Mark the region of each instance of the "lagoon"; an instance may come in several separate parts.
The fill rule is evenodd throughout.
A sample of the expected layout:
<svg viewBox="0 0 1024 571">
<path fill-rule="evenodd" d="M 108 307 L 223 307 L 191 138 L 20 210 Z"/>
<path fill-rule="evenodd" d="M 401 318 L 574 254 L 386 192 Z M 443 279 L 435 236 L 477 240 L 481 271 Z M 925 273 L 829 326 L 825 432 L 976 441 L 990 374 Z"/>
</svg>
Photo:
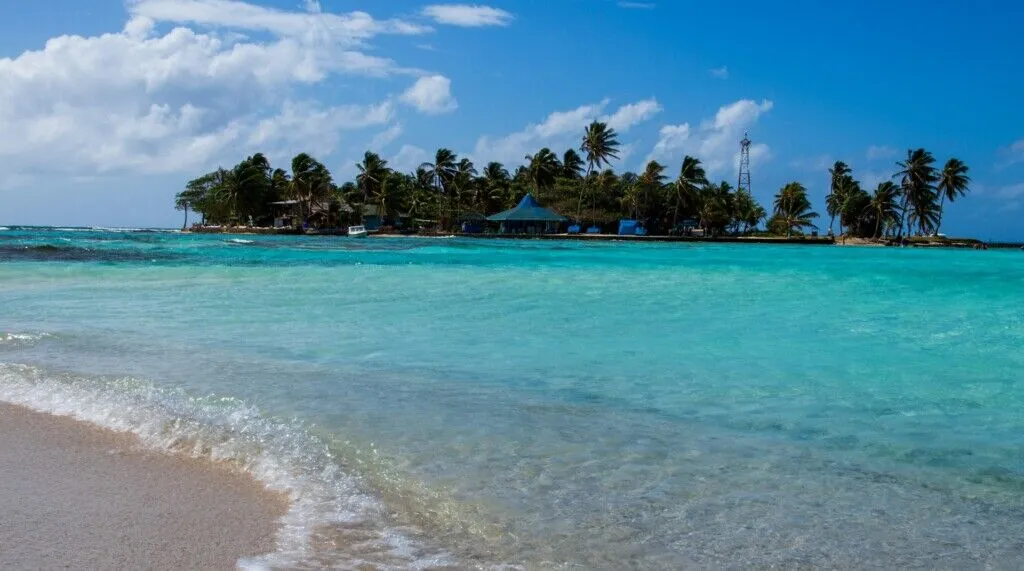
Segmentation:
<svg viewBox="0 0 1024 571">
<path fill-rule="evenodd" d="M 275 566 L 370 563 L 393 568 L 465 567 L 494 568 L 886 567 L 1015 568 L 1024 563 L 1024 462 L 1024 256 L 1020 252 L 697 244 L 255 236 L 15 228 L 0 232 L 0 398 L 138 433 L 150 446 L 231 461 L 294 497 L 276 552 L 251 564 Z"/>
</svg>

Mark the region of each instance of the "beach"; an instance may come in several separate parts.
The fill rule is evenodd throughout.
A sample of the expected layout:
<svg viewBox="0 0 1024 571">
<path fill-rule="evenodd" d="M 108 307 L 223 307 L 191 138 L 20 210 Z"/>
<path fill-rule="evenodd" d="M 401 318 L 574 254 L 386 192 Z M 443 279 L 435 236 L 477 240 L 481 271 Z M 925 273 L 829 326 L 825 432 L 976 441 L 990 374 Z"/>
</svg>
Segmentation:
<svg viewBox="0 0 1024 571">
<path fill-rule="evenodd" d="M 238 559 L 274 551 L 278 520 L 288 508 L 283 496 L 266 491 L 250 476 L 210 462 L 145 450 L 136 437 L 103 429 L 65 417 L 54 416 L 0 402 L 0 528 L 0 569 L 235 569 Z"/>
</svg>

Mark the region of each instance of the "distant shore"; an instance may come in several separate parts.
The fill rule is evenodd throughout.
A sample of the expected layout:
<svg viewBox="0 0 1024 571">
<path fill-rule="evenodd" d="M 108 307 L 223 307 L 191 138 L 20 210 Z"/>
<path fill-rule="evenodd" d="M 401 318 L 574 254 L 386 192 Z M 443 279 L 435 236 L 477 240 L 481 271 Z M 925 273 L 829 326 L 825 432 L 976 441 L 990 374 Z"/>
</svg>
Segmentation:
<svg viewBox="0 0 1024 571">
<path fill-rule="evenodd" d="M 830 245 L 883 247 L 900 245 L 894 238 L 867 238 L 820 236 L 722 236 L 710 237 L 688 236 L 645 236 L 606 234 L 514 234 L 443 232 L 416 233 L 370 232 L 369 237 L 425 237 L 454 236 L 475 239 L 520 239 L 598 241 L 667 242 L 761 244 Z M 293 228 L 196 226 L 182 231 L 186 233 L 209 234 L 291 235 L 346 236 L 346 229 L 305 230 Z M 912 237 L 906 239 L 906 246 L 915 248 L 1000 249 L 1024 249 L 1024 243 L 1004 242 L 985 242 L 974 238 L 942 237 Z"/>
<path fill-rule="evenodd" d="M 279 519 L 288 507 L 283 497 L 267 491 L 249 476 L 209 463 L 144 450 L 136 438 L 66 418 L 50 415 L 0 402 L 0 550 L 0 569 L 235 569 L 238 559 L 273 552 Z"/>
</svg>

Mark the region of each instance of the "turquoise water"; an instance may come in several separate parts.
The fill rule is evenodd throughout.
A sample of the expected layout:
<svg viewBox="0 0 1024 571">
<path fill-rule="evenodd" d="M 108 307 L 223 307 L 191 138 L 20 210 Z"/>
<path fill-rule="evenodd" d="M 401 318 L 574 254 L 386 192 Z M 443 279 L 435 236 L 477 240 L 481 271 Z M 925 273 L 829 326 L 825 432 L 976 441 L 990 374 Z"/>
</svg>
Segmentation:
<svg viewBox="0 0 1024 571">
<path fill-rule="evenodd" d="M 351 567 L 364 562 L 384 568 L 554 568 L 629 569 L 816 567 L 1020 568 L 1024 561 L 1024 253 L 987 251 L 391 238 L 369 239 L 191 235 L 90 230 L 7 229 L 0 239 L 0 398 L 134 432 L 153 446 L 232 461 L 295 499 L 274 554 L 244 563 L 253 567 Z"/>
</svg>

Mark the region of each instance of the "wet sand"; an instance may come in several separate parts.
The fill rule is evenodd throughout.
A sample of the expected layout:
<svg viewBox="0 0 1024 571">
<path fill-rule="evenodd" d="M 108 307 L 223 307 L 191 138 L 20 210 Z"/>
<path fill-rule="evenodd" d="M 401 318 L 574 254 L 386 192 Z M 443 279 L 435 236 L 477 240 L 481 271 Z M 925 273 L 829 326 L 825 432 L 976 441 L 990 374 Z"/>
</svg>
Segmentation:
<svg viewBox="0 0 1024 571">
<path fill-rule="evenodd" d="M 49 569 L 234 569 L 239 558 L 273 551 L 278 520 L 288 508 L 284 497 L 266 491 L 253 478 L 214 463 L 171 456 L 143 449 L 135 437 L 0 402 L 0 569 L 22 570 Z"/>
</svg>

